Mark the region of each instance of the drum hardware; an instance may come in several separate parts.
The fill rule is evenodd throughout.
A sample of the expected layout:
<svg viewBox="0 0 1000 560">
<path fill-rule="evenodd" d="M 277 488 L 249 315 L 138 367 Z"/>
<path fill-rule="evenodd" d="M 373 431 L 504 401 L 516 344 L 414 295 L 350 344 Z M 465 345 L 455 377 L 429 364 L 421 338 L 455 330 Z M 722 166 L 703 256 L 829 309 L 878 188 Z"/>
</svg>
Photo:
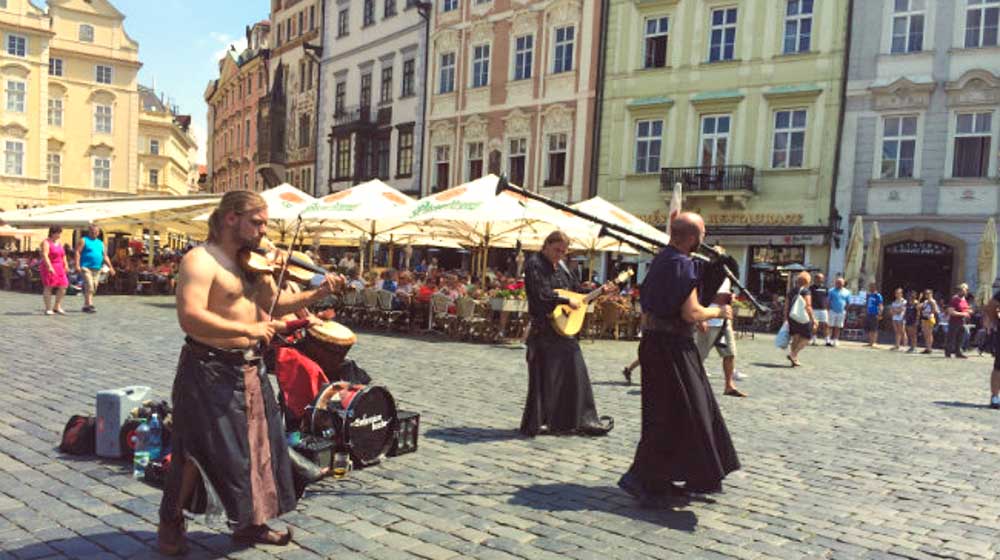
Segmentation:
<svg viewBox="0 0 1000 560">
<path fill-rule="evenodd" d="M 396 439 L 397 413 L 394 399 L 385 387 L 370 385 L 352 385 L 340 382 L 327 385 L 322 388 L 313 405 L 307 408 L 304 430 L 313 435 L 333 442 L 336 449 L 333 456 L 334 469 L 346 473 L 351 467 L 362 468 L 377 464 L 386 456 Z"/>
<path fill-rule="evenodd" d="M 396 430 L 396 436 L 393 444 L 388 453 L 388 456 L 393 457 L 417 451 L 419 434 L 420 415 L 418 412 L 406 411 L 400 411 L 396 414 L 398 420 Z"/>
</svg>

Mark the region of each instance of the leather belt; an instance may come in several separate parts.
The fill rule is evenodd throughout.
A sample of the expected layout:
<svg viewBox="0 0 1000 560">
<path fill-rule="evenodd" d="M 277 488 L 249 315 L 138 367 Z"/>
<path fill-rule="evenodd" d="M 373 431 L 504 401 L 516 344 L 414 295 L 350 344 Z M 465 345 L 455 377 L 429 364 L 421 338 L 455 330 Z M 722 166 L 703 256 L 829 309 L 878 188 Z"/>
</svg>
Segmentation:
<svg viewBox="0 0 1000 560">
<path fill-rule="evenodd" d="M 692 336 L 693 332 L 693 326 L 680 319 L 667 320 L 659 318 L 649 313 L 643 313 L 641 317 L 641 327 L 643 331 L 658 333 L 674 334 L 685 336 Z"/>
<path fill-rule="evenodd" d="M 191 351 L 199 358 L 207 361 L 219 361 L 230 365 L 234 365 L 238 366 L 259 363 L 263 358 L 258 346 L 244 349 L 224 349 L 218 348 L 205 344 L 187 336 L 185 339 L 186 344 Z"/>
</svg>

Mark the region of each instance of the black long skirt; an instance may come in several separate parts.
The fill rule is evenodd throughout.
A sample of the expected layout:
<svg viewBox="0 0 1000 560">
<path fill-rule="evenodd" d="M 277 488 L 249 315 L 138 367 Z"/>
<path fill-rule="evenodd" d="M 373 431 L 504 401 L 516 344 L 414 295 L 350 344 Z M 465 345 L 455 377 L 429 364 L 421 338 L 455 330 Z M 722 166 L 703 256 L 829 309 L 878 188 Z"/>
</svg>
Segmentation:
<svg viewBox="0 0 1000 560">
<path fill-rule="evenodd" d="M 642 370 L 641 405 L 641 435 L 631 470 L 643 484 L 655 485 L 670 481 L 686 481 L 690 487 L 715 488 L 727 474 L 741 467 L 725 423 L 704 371 L 694 340 L 690 337 L 645 331 L 640 343 L 639 356 Z"/>
<path fill-rule="evenodd" d="M 188 344 L 182 350 L 173 387 L 172 465 L 165 487 L 159 515 L 165 520 L 171 520 L 177 512 L 183 466 L 186 461 L 194 461 L 202 477 L 190 502 L 179 505 L 191 513 L 205 514 L 208 520 L 226 521 L 235 530 L 257 525 L 294 509 L 297 501 L 284 429 L 278 405 L 262 364 L 231 364 L 203 357 Z"/>
<path fill-rule="evenodd" d="M 571 432 L 589 426 L 600 425 L 588 373 L 577 339 L 558 335 L 547 325 L 533 325 L 527 341 L 527 361 L 529 376 L 529 386 L 520 429 L 523 435 L 536 436 L 544 424 L 552 433 Z"/>
</svg>

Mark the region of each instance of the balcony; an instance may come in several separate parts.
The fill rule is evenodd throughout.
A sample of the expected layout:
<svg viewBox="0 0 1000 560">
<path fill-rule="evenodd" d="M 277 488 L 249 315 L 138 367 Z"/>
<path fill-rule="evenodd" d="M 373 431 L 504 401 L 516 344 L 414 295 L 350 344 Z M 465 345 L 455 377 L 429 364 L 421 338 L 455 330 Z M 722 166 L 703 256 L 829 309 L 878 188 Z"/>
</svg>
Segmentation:
<svg viewBox="0 0 1000 560">
<path fill-rule="evenodd" d="M 667 199 L 671 194 L 675 183 L 681 183 L 685 196 L 704 197 L 713 197 L 720 202 L 745 207 L 746 201 L 755 194 L 754 180 L 755 168 L 745 165 L 725 165 L 717 166 L 680 167 L 661 168 L 661 192 Z"/>
<path fill-rule="evenodd" d="M 372 128 L 376 125 L 373 112 L 371 106 L 359 106 L 361 105 L 346 108 L 334 114 L 334 122 L 333 129 L 335 133 L 348 132 L 353 132 L 358 130 Z"/>
</svg>

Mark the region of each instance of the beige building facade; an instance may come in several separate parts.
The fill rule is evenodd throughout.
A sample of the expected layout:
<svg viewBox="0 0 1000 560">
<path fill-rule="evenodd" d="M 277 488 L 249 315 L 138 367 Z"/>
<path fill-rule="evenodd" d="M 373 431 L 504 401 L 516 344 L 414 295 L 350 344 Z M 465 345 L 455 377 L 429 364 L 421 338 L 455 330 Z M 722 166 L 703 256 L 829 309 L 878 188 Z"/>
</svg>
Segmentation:
<svg viewBox="0 0 1000 560">
<path fill-rule="evenodd" d="M 578 201 L 591 196 L 593 144 L 602 2 L 571 0 L 495 0 L 491 2 L 435 2 L 429 47 L 427 133 L 424 138 L 423 195 L 439 191 L 491 172 L 507 173 L 513 183 L 562 201 Z"/>
<path fill-rule="evenodd" d="M 139 86 L 141 107 L 139 124 L 138 169 L 139 182 L 138 195 L 186 195 L 196 189 L 197 167 L 195 163 L 197 144 L 190 131 L 190 116 L 176 114 L 176 109 L 168 106 L 151 88 Z"/>
</svg>

